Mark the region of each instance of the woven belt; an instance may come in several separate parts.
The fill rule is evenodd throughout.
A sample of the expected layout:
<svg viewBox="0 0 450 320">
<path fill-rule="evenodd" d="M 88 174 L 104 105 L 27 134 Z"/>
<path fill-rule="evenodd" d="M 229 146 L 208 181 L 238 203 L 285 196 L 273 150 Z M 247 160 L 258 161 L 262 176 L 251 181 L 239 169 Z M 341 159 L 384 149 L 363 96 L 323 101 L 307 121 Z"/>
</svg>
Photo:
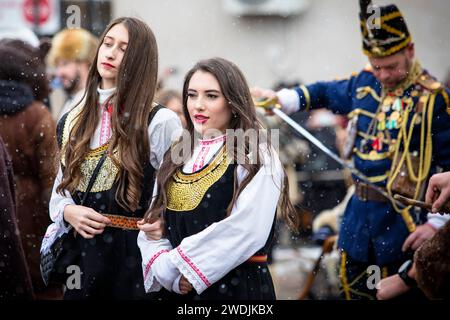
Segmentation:
<svg viewBox="0 0 450 320">
<path fill-rule="evenodd" d="M 359 200 L 364 201 L 389 202 L 389 199 L 384 196 L 372 188 L 368 184 L 360 182 L 355 182 L 355 194 L 358 198 Z"/>
<path fill-rule="evenodd" d="M 102 214 L 103 216 L 108 218 L 111 220 L 111 224 L 106 225 L 109 227 L 112 227 L 124 229 L 129 230 L 140 230 L 137 226 L 137 221 L 141 220 L 143 218 L 131 217 L 124 216 L 118 215 L 106 214 Z"/>
<path fill-rule="evenodd" d="M 255 255 L 251 257 L 245 262 L 252 263 L 262 263 L 267 262 L 268 255 Z"/>
</svg>

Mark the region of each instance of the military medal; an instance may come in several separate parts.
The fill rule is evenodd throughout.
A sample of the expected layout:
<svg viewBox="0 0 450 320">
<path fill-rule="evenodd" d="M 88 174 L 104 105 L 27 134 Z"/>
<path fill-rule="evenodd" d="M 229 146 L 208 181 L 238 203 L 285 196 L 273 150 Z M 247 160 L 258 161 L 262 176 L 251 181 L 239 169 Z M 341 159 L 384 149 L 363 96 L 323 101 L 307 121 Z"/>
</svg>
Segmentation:
<svg viewBox="0 0 450 320">
<path fill-rule="evenodd" d="M 399 119 L 400 115 L 401 114 L 397 111 L 393 111 L 389 117 L 389 119 L 386 124 L 386 128 L 390 130 L 396 128 L 398 119 Z"/>
<path fill-rule="evenodd" d="M 392 103 L 394 102 L 393 98 L 390 96 L 386 96 L 382 103 L 382 111 L 386 113 L 390 111 Z"/>
<path fill-rule="evenodd" d="M 392 109 L 392 110 L 397 111 L 401 111 L 402 109 L 402 102 L 400 98 L 396 98 L 393 104 Z"/>
<path fill-rule="evenodd" d="M 381 131 L 385 130 L 386 125 L 385 127 L 386 114 L 383 112 L 377 114 L 377 128 L 380 132 Z"/>
<path fill-rule="evenodd" d="M 394 91 L 396 92 L 394 92 L 397 97 L 399 97 L 403 96 L 403 89 L 399 88 Z"/>
<path fill-rule="evenodd" d="M 386 123 L 386 128 L 389 130 L 391 130 L 395 128 L 395 124 L 396 124 L 394 120 L 389 119 Z"/>
<path fill-rule="evenodd" d="M 395 121 L 399 119 L 400 115 L 401 114 L 397 111 L 395 111 L 391 113 L 390 118 L 390 119 Z"/>
<path fill-rule="evenodd" d="M 383 142 L 384 134 L 381 132 L 380 131 L 377 135 L 377 137 L 373 140 L 372 145 L 373 150 L 377 151 L 381 151 L 383 147 Z"/>
<path fill-rule="evenodd" d="M 369 150 L 366 149 L 368 149 L 367 145 L 367 141 L 366 139 L 362 139 L 360 145 L 361 150 L 364 154 L 365 153 Z"/>
</svg>

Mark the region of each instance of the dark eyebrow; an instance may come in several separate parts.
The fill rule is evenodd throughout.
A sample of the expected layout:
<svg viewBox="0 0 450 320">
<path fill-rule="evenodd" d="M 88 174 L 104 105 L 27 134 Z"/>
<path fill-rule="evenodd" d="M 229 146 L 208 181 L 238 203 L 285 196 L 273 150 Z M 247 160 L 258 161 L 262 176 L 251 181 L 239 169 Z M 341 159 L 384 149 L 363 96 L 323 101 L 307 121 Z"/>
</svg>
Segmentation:
<svg viewBox="0 0 450 320">
<path fill-rule="evenodd" d="M 220 94 L 220 91 L 219 90 L 211 89 L 210 90 L 206 90 L 205 92 L 210 93 L 216 93 Z"/>
<path fill-rule="evenodd" d="M 112 40 L 115 40 L 115 38 L 110 36 L 105 36 L 105 39 L 108 38 Z M 127 42 L 119 41 L 121 45 L 128 45 L 128 43 Z"/>
</svg>

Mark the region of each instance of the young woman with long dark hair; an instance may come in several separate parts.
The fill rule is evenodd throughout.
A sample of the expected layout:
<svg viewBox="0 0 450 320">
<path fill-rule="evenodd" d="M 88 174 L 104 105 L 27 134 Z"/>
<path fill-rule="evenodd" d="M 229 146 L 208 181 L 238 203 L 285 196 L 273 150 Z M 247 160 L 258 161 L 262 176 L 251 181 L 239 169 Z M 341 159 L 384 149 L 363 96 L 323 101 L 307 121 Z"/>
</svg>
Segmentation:
<svg viewBox="0 0 450 320">
<path fill-rule="evenodd" d="M 137 227 L 134 219 L 143 217 L 149 206 L 153 185 L 154 173 L 159 167 L 165 151 L 170 147 L 172 133 L 182 127 L 175 113 L 154 103 L 153 99 L 157 82 L 158 58 L 157 44 L 153 33 L 145 23 L 137 19 L 125 17 L 113 20 L 102 35 L 94 62 L 89 73 L 84 101 L 62 117 L 57 128 L 57 137 L 61 152 L 60 169 L 55 182 L 50 203 L 50 214 L 54 223 L 48 229 L 41 249 L 44 253 L 61 233 L 76 231 L 76 248 L 79 252 L 77 263 L 81 271 L 81 288 L 67 288 L 64 299 L 107 298 L 136 299 L 146 297 L 142 284 L 141 257 L 137 244 Z M 87 188 L 96 167 L 105 154 L 105 159 L 93 181 L 91 191 Z"/>
<path fill-rule="evenodd" d="M 189 299 L 275 299 L 274 287 L 267 265 L 267 254 L 273 235 L 277 206 L 290 225 L 295 228 L 298 224 L 298 217 L 288 197 L 287 181 L 280 160 L 269 139 L 241 139 L 238 133 L 258 133 L 262 128 L 256 117 L 254 105 L 244 76 L 234 64 L 222 58 L 214 58 L 198 62 L 186 75 L 183 90 L 183 104 L 188 133 L 166 153 L 158 174 L 154 198 L 138 237 L 138 244 L 142 253 L 145 287 L 148 292 L 157 291 L 163 288 L 185 296 L 177 296 Z M 188 152 L 180 152 L 186 146 L 190 146 Z M 175 157 L 182 153 L 182 162 Z"/>
</svg>

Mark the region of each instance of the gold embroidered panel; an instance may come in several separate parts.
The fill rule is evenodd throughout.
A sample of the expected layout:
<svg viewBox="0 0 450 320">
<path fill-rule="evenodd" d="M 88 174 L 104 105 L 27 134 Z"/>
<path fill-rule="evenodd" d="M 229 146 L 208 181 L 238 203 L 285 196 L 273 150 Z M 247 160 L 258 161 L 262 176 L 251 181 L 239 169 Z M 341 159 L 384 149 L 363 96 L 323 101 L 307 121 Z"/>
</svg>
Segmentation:
<svg viewBox="0 0 450 320">
<path fill-rule="evenodd" d="M 209 188 L 223 176 L 231 162 L 231 160 L 226 150 L 224 145 L 215 158 L 209 164 L 199 172 L 191 174 L 185 174 L 178 170 L 174 175 L 168 185 L 167 192 L 167 209 L 174 211 L 189 211 L 195 209 L 200 203 Z"/>
<path fill-rule="evenodd" d="M 90 151 L 86 156 L 80 167 L 82 175 L 80 182 L 77 188 L 80 192 L 85 192 L 90 179 L 95 168 L 103 153 L 108 149 L 109 143 L 106 144 Z M 114 163 L 110 157 L 107 157 L 102 166 L 92 187 L 91 192 L 101 192 L 111 189 L 116 179 L 119 169 Z M 82 104 L 71 111 L 68 115 L 63 129 L 62 144 L 62 148 L 63 150 L 69 138 L 70 133 L 75 123 L 76 117 L 82 109 Z M 62 165 L 65 165 L 64 152 L 61 155 L 61 161 Z M 116 149 L 114 155 L 117 159 L 119 153 Z"/>
<path fill-rule="evenodd" d="M 99 192 L 106 191 L 111 189 L 116 179 L 119 170 L 113 162 L 110 157 L 107 157 L 98 173 L 97 177 L 92 187 L 91 192 Z M 87 157 L 81 165 L 82 178 L 77 188 L 78 190 L 83 192 L 86 191 L 88 183 L 97 164 L 101 157 L 96 158 L 94 157 Z"/>
</svg>

